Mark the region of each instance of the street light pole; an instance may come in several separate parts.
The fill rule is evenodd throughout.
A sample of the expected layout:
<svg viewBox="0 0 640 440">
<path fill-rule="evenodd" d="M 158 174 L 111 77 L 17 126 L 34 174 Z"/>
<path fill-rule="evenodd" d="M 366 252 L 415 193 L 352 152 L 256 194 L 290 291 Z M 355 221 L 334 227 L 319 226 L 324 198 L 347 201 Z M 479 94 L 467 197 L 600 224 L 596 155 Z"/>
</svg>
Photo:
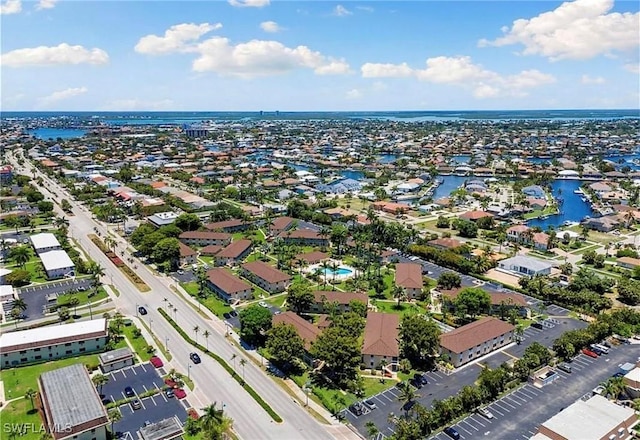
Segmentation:
<svg viewBox="0 0 640 440">
<path fill-rule="evenodd" d="M 167 337 L 165 337 L 165 349 L 168 353 L 169 352 L 168 345 L 169 338 Z"/>
<path fill-rule="evenodd" d="M 151 334 L 152 332 L 152 326 L 153 320 L 150 320 L 149 323 L 149 328 Z"/>
<path fill-rule="evenodd" d="M 188 378 L 190 381 L 190 373 L 191 369 L 191 365 L 189 362 L 188 367 Z"/>
</svg>

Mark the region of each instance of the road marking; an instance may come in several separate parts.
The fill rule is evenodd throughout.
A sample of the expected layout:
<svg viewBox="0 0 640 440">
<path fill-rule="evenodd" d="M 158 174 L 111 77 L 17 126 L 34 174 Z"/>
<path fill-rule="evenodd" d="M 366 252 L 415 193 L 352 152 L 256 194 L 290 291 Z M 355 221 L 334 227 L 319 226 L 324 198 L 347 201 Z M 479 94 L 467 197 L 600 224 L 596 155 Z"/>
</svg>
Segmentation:
<svg viewBox="0 0 640 440">
<path fill-rule="evenodd" d="M 468 425 L 472 428 L 476 430 L 477 431 L 479 431 L 479 429 L 473 425 L 466 421 L 466 419 L 461 422 L 463 422 Z"/>
<path fill-rule="evenodd" d="M 140 367 L 141 367 L 143 371 L 147 372 L 145 364 L 141 364 Z"/>
<path fill-rule="evenodd" d="M 375 399 L 383 405 L 386 405 L 386 403 L 377 396 L 375 396 L 371 397 Z"/>
<path fill-rule="evenodd" d="M 391 402 L 392 401 L 395 399 L 392 399 L 387 396 L 383 394 L 382 396 Z"/>
<path fill-rule="evenodd" d="M 502 408 L 502 404 L 506 405 L 507 406 L 512 408 L 513 409 L 517 409 L 516 407 L 512 405 L 503 398 L 503 399 L 499 400 L 501 401 L 496 402 L 496 404 L 500 403 L 500 407 Z M 509 410 L 506 411 L 510 412 Z"/>
<path fill-rule="evenodd" d="M 134 374 L 135 375 L 137 376 L 137 373 L 135 368 L 132 368 L 131 370 Z"/>
<path fill-rule="evenodd" d="M 475 419 L 475 417 L 473 417 L 473 415 L 469 417 L 475 422 L 479 424 L 484 427 L 486 427 L 486 425 L 485 425 L 480 421 Z"/>
<path fill-rule="evenodd" d="M 517 405 L 520 406 L 523 404 L 514 399 L 509 395 L 510 396 L 506 396 L 502 399 L 508 399 Z M 505 403 L 507 403 L 506 401 Z"/>
<path fill-rule="evenodd" d="M 123 377 L 124 378 L 126 378 L 127 377 L 125 373 L 125 370 L 121 370 Z"/>
<path fill-rule="evenodd" d="M 459 424 L 457 426 L 458 429 L 461 429 L 468 433 L 469 435 L 473 435 L 472 432 L 468 431 L 467 429 L 463 427 Z"/>
<path fill-rule="evenodd" d="M 523 389 L 520 389 L 521 392 L 530 398 L 536 397 L 538 394 L 533 392 L 529 389 L 521 388 Z"/>
</svg>

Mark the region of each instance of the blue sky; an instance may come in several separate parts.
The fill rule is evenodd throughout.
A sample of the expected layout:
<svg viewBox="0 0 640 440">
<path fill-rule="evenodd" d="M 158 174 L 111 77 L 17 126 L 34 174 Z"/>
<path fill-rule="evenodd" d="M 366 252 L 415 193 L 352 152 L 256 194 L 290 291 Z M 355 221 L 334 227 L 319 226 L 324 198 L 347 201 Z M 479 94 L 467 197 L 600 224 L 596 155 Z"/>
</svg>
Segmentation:
<svg viewBox="0 0 640 440">
<path fill-rule="evenodd" d="M 639 108 L 640 15 L 637 1 L 592 0 L 558 1 L 424 1 L 420 2 L 231 0 L 227 1 L 37 1 L 1 0 L 1 104 L 3 110 L 196 110 L 223 111 L 544 109 L 561 108 Z"/>
</svg>

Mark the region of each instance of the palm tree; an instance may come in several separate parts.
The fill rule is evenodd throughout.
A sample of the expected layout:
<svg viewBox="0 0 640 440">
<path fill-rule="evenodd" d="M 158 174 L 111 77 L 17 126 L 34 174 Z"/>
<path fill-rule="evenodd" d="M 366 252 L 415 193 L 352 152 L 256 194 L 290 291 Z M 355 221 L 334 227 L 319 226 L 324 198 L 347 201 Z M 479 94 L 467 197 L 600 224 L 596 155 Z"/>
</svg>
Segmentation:
<svg viewBox="0 0 640 440">
<path fill-rule="evenodd" d="M 195 337 L 196 343 L 197 345 L 197 337 L 200 330 L 199 326 L 196 325 L 193 329 L 194 333 L 195 333 Z"/>
<path fill-rule="evenodd" d="M 75 296 L 73 296 L 67 303 L 68 306 L 73 307 L 74 312 L 73 315 L 74 317 L 77 316 L 77 307 L 80 303 L 80 299 Z"/>
<path fill-rule="evenodd" d="M 400 306 L 401 302 L 406 300 L 407 298 L 407 294 L 404 288 L 400 286 L 395 286 L 393 290 L 393 298 L 397 300 L 397 303 L 396 308 L 400 309 Z"/>
<path fill-rule="evenodd" d="M 607 380 L 604 386 L 605 390 L 605 394 L 611 398 L 612 400 L 616 400 L 621 393 L 625 390 L 625 383 L 623 377 L 612 377 Z"/>
<path fill-rule="evenodd" d="M 236 370 L 235 358 L 236 360 L 237 356 L 234 352 L 234 354 L 232 354 L 231 359 L 233 362 L 233 364 L 234 374 Z"/>
<path fill-rule="evenodd" d="M 54 226 L 59 229 L 63 229 L 66 230 L 70 224 L 68 219 L 67 219 L 63 216 L 61 217 L 56 217 L 53 222 Z"/>
<path fill-rule="evenodd" d="M 105 375 L 101 374 L 96 375 L 92 377 L 92 382 L 93 382 L 95 386 L 99 387 L 99 394 L 102 394 L 103 385 L 109 382 L 109 377 Z"/>
<path fill-rule="evenodd" d="M 206 330 L 203 333 L 204 338 L 205 336 L 206 346 L 207 351 L 209 351 L 208 346 L 208 339 L 211 334 L 208 330 Z"/>
<path fill-rule="evenodd" d="M 224 404 L 222 409 L 216 408 L 216 401 L 214 403 L 202 409 L 204 413 L 200 418 L 200 425 L 205 435 L 205 437 L 214 440 L 219 440 L 223 438 L 223 433 L 230 429 L 232 425 L 232 420 L 224 415 Z"/>
<path fill-rule="evenodd" d="M 34 400 L 34 399 L 37 395 L 37 392 L 31 388 L 29 388 L 25 393 L 24 397 L 30 400 L 32 409 L 33 410 L 35 409 Z"/>
<path fill-rule="evenodd" d="M 14 308 L 10 311 L 10 316 L 14 321 L 15 328 L 17 329 L 18 320 L 21 319 L 22 315 L 20 309 Z"/>
<path fill-rule="evenodd" d="M 168 301 L 169 300 L 165 297 L 164 299 L 163 297 L 163 302 L 165 303 L 165 307 L 167 307 Z"/>
<path fill-rule="evenodd" d="M 412 386 L 408 382 L 404 382 L 399 386 L 400 393 L 398 396 L 398 400 L 402 403 L 405 411 L 405 415 L 408 417 L 410 403 L 420 397 L 418 393 L 416 393 Z"/>
<path fill-rule="evenodd" d="M 242 379 L 244 383 L 245 381 L 245 366 L 247 363 L 247 362 L 243 357 L 239 362 L 242 368 Z"/>
<path fill-rule="evenodd" d="M 22 245 L 23 246 L 18 246 L 12 249 L 10 253 L 10 257 L 21 267 L 24 268 L 26 264 L 31 258 L 31 250 L 28 246 Z"/>
<path fill-rule="evenodd" d="M 28 306 L 25 301 L 21 298 L 18 298 L 13 301 L 12 307 L 13 309 L 17 309 L 23 312 L 27 310 Z"/>
<path fill-rule="evenodd" d="M 114 408 L 110 410 L 108 414 L 110 422 L 111 422 L 111 429 L 112 437 L 114 433 L 115 434 L 113 431 L 113 426 L 114 424 L 122 419 L 122 415 L 118 408 Z"/>
<path fill-rule="evenodd" d="M 370 420 L 365 425 L 366 430 L 367 428 L 367 434 L 370 439 L 374 439 L 377 438 L 377 437 L 380 432 L 374 422 Z"/>
</svg>

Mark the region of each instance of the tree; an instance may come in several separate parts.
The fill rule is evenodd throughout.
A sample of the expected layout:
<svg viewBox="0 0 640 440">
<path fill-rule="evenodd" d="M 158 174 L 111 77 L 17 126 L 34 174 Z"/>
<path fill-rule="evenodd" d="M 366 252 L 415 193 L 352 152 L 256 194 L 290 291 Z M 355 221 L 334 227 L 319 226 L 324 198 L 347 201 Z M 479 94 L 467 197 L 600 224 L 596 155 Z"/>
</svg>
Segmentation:
<svg viewBox="0 0 640 440">
<path fill-rule="evenodd" d="M 395 286 L 393 290 L 393 298 L 397 300 L 396 308 L 400 310 L 400 305 L 402 301 L 406 301 L 407 297 L 407 295 L 406 291 L 403 287 L 399 286 Z"/>
<path fill-rule="evenodd" d="M 461 286 L 461 278 L 458 273 L 452 272 L 443 272 L 439 277 L 437 281 L 440 288 L 447 290 L 456 288 Z"/>
<path fill-rule="evenodd" d="M 77 307 L 80 303 L 80 300 L 74 294 L 69 300 L 67 303 L 68 306 L 73 307 L 73 315 L 74 317 L 77 316 Z"/>
<path fill-rule="evenodd" d="M 619 395 L 625 391 L 625 383 L 623 377 L 611 377 L 605 382 L 604 387 L 604 391 L 607 396 L 613 400 L 616 400 L 619 396 Z"/>
<path fill-rule="evenodd" d="M 304 354 L 304 343 L 298 334 L 296 329 L 291 324 L 279 323 L 273 327 L 267 332 L 266 347 L 271 357 L 271 361 L 285 371 L 289 369 L 294 359 L 301 358 Z"/>
<path fill-rule="evenodd" d="M 640 281 L 630 279 L 626 278 L 621 278 L 618 282 L 617 290 L 618 292 L 618 299 L 622 302 L 629 305 L 635 306 L 640 304 Z"/>
<path fill-rule="evenodd" d="M 422 315 L 405 315 L 402 319 L 399 330 L 400 344 L 400 350 L 402 357 L 408 359 L 414 367 L 425 365 L 430 357 L 436 355 L 439 348 L 441 331 L 437 325 Z"/>
<path fill-rule="evenodd" d="M 180 242 L 175 238 L 162 238 L 153 248 L 152 257 L 156 263 L 167 263 L 173 267 L 177 266 L 180 256 Z"/>
<path fill-rule="evenodd" d="M 367 431 L 367 436 L 372 440 L 376 439 L 380 431 L 379 430 L 373 421 L 369 420 L 365 425 L 365 427 Z"/>
<path fill-rule="evenodd" d="M 19 298 L 14 300 L 12 304 L 12 308 L 15 309 L 20 310 L 21 314 L 27 310 L 28 306 L 26 302 L 21 298 Z"/>
<path fill-rule="evenodd" d="M 245 366 L 247 363 L 246 359 L 242 358 L 243 359 L 240 359 L 239 363 L 242 368 L 242 381 L 245 382 Z"/>
<path fill-rule="evenodd" d="M 440 215 L 437 220 L 436 227 L 439 228 L 449 228 L 450 226 L 450 219 L 441 215 Z"/>
<path fill-rule="evenodd" d="M 272 316 L 270 311 L 266 308 L 254 304 L 244 309 L 239 313 L 240 329 L 240 337 L 246 342 L 255 346 L 260 346 L 263 344 L 265 332 L 271 328 L 272 322 Z"/>
<path fill-rule="evenodd" d="M 403 404 L 403 408 L 405 412 L 405 416 L 408 417 L 409 412 L 411 405 L 411 403 L 420 397 L 416 390 L 406 381 L 400 384 L 399 389 L 400 394 L 398 396 L 398 400 Z"/>
<path fill-rule="evenodd" d="M 60 321 L 66 321 L 68 318 L 69 320 L 70 315 L 69 311 L 67 307 L 61 307 L 57 309 Z"/>
<path fill-rule="evenodd" d="M 211 334 L 208 330 L 205 330 L 203 333 L 204 339 L 205 337 L 206 345 L 206 350 L 209 351 L 208 346 L 208 339 Z"/>
<path fill-rule="evenodd" d="M 30 400 L 32 410 L 36 409 L 35 408 L 34 402 L 34 398 L 37 396 L 37 392 L 31 388 L 30 388 L 25 392 L 25 396 L 24 397 L 29 400 Z"/>
<path fill-rule="evenodd" d="M 13 271 L 5 276 L 5 281 L 14 287 L 18 287 L 26 285 L 31 282 L 31 273 L 26 270 L 22 269 L 13 270 Z"/>
<path fill-rule="evenodd" d="M 179 216 L 175 220 L 174 224 L 183 231 L 195 231 L 199 229 L 202 225 L 200 218 L 196 214 L 190 213 L 184 213 Z"/>
<path fill-rule="evenodd" d="M 307 283 L 295 282 L 289 286 L 288 290 L 287 301 L 292 310 L 299 314 L 306 310 L 308 310 L 314 302 L 314 295 Z"/>
<path fill-rule="evenodd" d="M 24 268 L 26 264 L 31 258 L 32 253 L 30 248 L 25 245 L 20 245 L 22 246 L 17 246 L 12 249 L 9 254 L 9 257 L 14 260 L 15 263 L 21 267 Z"/>
<path fill-rule="evenodd" d="M 343 328 L 339 326 L 331 326 L 319 335 L 311 349 L 311 354 L 317 359 L 324 360 L 326 366 L 330 371 L 330 377 L 339 385 L 344 385 L 357 377 L 357 371 L 361 361 L 361 345 L 357 336 L 356 338 Z"/>
<path fill-rule="evenodd" d="M 197 343 L 197 337 L 200 330 L 199 326 L 195 325 L 197 326 L 194 326 L 193 330 L 195 335 L 195 341 L 197 345 L 198 341 Z"/>
<path fill-rule="evenodd" d="M 480 288 L 469 287 L 462 290 L 454 301 L 456 312 L 460 316 L 470 315 L 473 318 L 479 314 L 488 311 L 491 305 L 491 297 L 487 292 Z"/>
<path fill-rule="evenodd" d="M 204 438 L 212 440 L 220 440 L 224 438 L 223 434 L 230 429 L 233 423 L 232 419 L 229 418 L 224 415 L 224 407 L 219 409 L 216 406 L 216 401 L 214 403 L 202 409 L 203 413 L 199 420 L 201 428 L 204 433 Z"/>
<path fill-rule="evenodd" d="M 108 414 L 110 422 L 111 422 L 111 431 L 113 437 L 114 435 L 113 426 L 114 424 L 122 419 L 122 415 L 119 409 L 118 408 L 114 408 L 110 410 L 109 410 Z"/>
<path fill-rule="evenodd" d="M 95 386 L 99 388 L 99 394 L 102 394 L 103 385 L 109 382 L 109 376 L 108 376 L 101 374 L 96 374 L 96 375 L 92 377 L 92 381 Z"/>
<path fill-rule="evenodd" d="M 468 220 L 458 220 L 455 222 L 455 226 L 458 231 L 460 236 L 468 238 L 475 238 L 477 235 L 478 226 L 472 221 Z"/>
</svg>

